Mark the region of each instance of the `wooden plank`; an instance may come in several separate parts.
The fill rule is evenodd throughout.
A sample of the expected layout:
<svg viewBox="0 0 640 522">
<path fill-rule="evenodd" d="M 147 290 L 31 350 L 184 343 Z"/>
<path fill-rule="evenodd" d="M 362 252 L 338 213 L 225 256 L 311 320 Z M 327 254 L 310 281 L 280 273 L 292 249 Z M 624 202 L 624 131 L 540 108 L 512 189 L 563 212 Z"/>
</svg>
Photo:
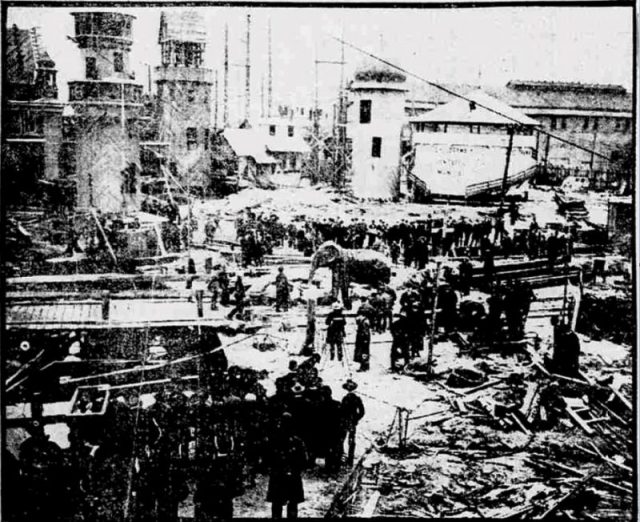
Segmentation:
<svg viewBox="0 0 640 522">
<path fill-rule="evenodd" d="M 611 385 L 609 385 L 609 388 L 614 394 L 622 403 L 625 407 L 631 411 L 633 410 L 633 408 L 630 402 L 616 389 Z"/>
<path fill-rule="evenodd" d="M 597 483 L 625 493 L 633 494 L 633 489 L 618 485 L 598 477 L 596 477 L 592 480 Z"/>
<path fill-rule="evenodd" d="M 565 409 L 570 417 L 586 434 L 591 435 L 595 433 L 593 429 L 573 410 L 573 408 L 567 405 Z"/>
<path fill-rule="evenodd" d="M 375 511 L 380 497 L 380 493 L 377 489 L 368 500 L 360 516 L 362 518 L 371 518 Z"/>
</svg>

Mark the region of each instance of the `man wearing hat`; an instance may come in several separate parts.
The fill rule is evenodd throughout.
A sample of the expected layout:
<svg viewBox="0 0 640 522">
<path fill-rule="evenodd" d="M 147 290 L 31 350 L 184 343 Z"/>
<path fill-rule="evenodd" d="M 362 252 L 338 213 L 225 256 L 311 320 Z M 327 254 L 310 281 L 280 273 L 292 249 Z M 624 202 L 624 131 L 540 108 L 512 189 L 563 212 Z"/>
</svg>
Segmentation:
<svg viewBox="0 0 640 522">
<path fill-rule="evenodd" d="M 326 340 L 330 347 L 330 359 L 334 361 L 336 349 L 337 350 L 338 360 L 342 362 L 343 354 L 343 345 L 344 341 L 346 320 L 343 314 L 342 306 L 337 302 L 333 304 L 332 310 L 328 315 L 325 322 L 328 327 Z"/>
<path fill-rule="evenodd" d="M 353 392 L 357 389 L 357 385 L 352 379 L 348 379 L 343 385 L 343 389 L 347 390 L 347 394 L 343 398 L 341 404 L 341 415 L 344 424 L 345 434 L 348 438 L 348 450 L 347 465 L 352 466 L 354 462 L 357 423 L 361 420 L 365 413 L 365 409 L 360 397 Z"/>
<path fill-rule="evenodd" d="M 369 370 L 370 351 L 371 329 L 369 319 L 363 310 L 361 305 L 356 320 L 357 327 L 354 354 L 354 361 L 360 363 L 360 367 L 358 371 L 365 371 Z"/>
<path fill-rule="evenodd" d="M 288 310 L 290 297 L 290 285 L 286 276 L 284 272 L 284 267 L 279 265 L 278 270 L 278 274 L 275 281 L 276 291 L 276 312 L 280 312 L 283 308 L 285 312 Z"/>
</svg>

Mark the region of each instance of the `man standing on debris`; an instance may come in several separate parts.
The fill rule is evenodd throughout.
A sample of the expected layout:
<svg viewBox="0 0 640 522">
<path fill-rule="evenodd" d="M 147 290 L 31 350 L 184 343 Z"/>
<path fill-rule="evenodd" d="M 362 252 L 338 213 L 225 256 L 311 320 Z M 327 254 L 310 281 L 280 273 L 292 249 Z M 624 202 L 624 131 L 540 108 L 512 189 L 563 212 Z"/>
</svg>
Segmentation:
<svg viewBox="0 0 640 522">
<path fill-rule="evenodd" d="M 238 275 L 234 288 L 235 306 L 228 315 L 228 319 L 232 319 L 237 313 L 242 320 L 246 303 L 245 301 L 246 295 L 246 291 L 244 286 L 240 275 Z"/>
<path fill-rule="evenodd" d="M 354 361 L 360 363 L 360 367 L 358 371 L 368 371 L 370 363 L 370 352 L 371 328 L 369 320 L 363 310 L 361 305 L 356 320 L 357 327 L 354 354 Z"/>
<path fill-rule="evenodd" d="M 307 462 L 305 447 L 303 441 L 294 434 L 292 416 L 288 413 L 284 413 L 280 419 L 275 433 L 271 439 L 269 464 L 270 472 L 267 499 L 272 505 L 272 519 L 281 519 L 283 507 L 287 504 L 287 518 L 296 519 L 298 515 L 298 504 L 304 501 L 304 493 L 302 477 L 302 472 Z"/>
<path fill-rule="evenodd" d="M 348 392 L 343 398 L 341 404 L 341 416 L 344 424 L 345 434 L 348 438 L 348 449 L 347 464 L 353 467 L 355 453 L 356 435 L 356 430 L 358 422 L 362 419 L 365 413 L 365 409 L 360 397 L 353 392 L 357 389 L 357 385 L 353 380 L 349 379 L 342 386 Z"/>
<path fill-rule="evenodd" d="M 552 366 L 552 371 L 559 374 L 572 377 L 578 376 L 580 371 L 579 359 L 580 355 L 580 342 L 576 333 L 572 330 L 567 322 L 563 320 L 558 323 L 556 318 L 554 332 L 554 344 Z"/>
<path fill-rule="evenodd" d="M 468 296 L 470 292 L 472 282 L 473 270 L 473 266 L 469 258 L 464 258 L 459 267 L 459 287 L 461 292 L 464 296 Z"/>
<path fill-rule="evenodd" d="M 275 281 L 276 291 L 276 312 L 280 312 L 283 308 L 285 312 L 288 310 L 290 298 L 290 285 L 286 276 L 284 272 L 284 267 L 279 265 L 278 270 L 278 274 Z"/>
<path fill-rule="evenodd" d="M 208 289 L 211 293 L 211 301 L 210 310 L 218 310 L 218 301 L 220 290 L 219 278 L 218 274 L 214 274 L 210 279 L 208 283 Z"/>
<path fill-rule="evenodd" d="M 328 315 L 325 322 L 328 327 L 326 341 L 330 348 L 330 359 L 334 361 L 336 349 L 339 362 L 343 360 L 343 348 L 345 332 L 346 320 L 343 314 L 342 306 L 338 303 L 334 303 L 332 311 Z"/>
<path fill-rule="evenodd" d="M 391 352 L 390 356 L 391 362 L 391 371 L 393 372 L 397 371 L 397 365 L 398 359 L 403 358 L 406 365 L 410 360 L 408 324 L 407 316 L 405 311 L 401 311 L 398 319 L 391 324 L 391 331 L 393 339 L 391 347 Z"/>
</svg>

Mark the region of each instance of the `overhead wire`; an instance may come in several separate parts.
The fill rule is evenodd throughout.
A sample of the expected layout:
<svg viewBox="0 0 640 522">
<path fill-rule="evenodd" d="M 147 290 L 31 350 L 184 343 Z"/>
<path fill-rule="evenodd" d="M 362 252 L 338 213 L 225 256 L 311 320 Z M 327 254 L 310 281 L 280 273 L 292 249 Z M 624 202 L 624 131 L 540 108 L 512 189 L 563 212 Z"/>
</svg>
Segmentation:
<svg viewBox="0 0 640 522">
<path fill-rule="evenodd" d="M 494 108 L 456 92 L 435 82 L 429 80 L 373 53 L 337 36 L 326 33 L 333 39 L 347 46 L 356 51 L 382 63 L 392 68 L 442 91 L 452 96 L 466 101 L 511 121 L 518 126 L 523 125 L 519 120 Z M 612 161 L 611 157 L 607 156 L 587 147 L 575 143 L 567 139 L 552 133 L 543 129 L 538 129 L 537 132 L 571 146 L 599 157 L 608 161 Z"/>
</svg>

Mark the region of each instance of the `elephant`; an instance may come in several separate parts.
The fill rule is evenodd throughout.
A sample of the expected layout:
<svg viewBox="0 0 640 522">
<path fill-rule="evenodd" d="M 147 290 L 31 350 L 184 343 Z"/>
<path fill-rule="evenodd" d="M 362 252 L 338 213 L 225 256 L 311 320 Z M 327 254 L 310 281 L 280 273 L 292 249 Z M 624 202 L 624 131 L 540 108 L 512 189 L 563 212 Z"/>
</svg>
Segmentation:
<svg viewBox="0 0 640 522">
<path fill-rule="evenodd" d="M 364 249 L 346 249 L 341 247 L 334 242 L 330 241 L 321 244 L 313 257 L 309 277 L 310 283 L 319 267 L 330 267 L 332 271 L 332 288 L 331 297 L 336 300 L 341 292 L 345 308 L 350 309 L 351 305 L 349 294 L 349 284 L 352 280 L 362 284 L 378 285 L 389 283 L 391 276 L 390 264 L 384 255 L 376 251 Z"/>
</svg>

